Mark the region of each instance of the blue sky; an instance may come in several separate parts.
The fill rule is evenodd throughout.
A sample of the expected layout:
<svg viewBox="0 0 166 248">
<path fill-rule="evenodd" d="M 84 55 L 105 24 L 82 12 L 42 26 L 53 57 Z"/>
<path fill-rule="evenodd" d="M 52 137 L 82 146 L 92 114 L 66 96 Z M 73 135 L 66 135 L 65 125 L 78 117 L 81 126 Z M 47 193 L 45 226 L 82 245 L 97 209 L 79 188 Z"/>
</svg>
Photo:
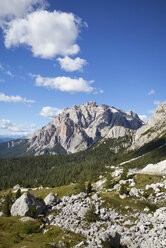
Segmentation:
<svg viewBox="0 0 166 248">
<path fill-rule="evenodd" d="M 0 135 L 28 134 L 45 125 L 65 107 L 70 107 L 75 104 L 80 105 L 88 101 L 95 101 L 99 104 L 105 104 L 121 109 L 134 111 L 145 119 L 149 118 L 159 103 L 165 101 L 166 82 L 166 0 L 160 0 L 83 0 L 0 0 L 0 119 Z"/>
</svg>

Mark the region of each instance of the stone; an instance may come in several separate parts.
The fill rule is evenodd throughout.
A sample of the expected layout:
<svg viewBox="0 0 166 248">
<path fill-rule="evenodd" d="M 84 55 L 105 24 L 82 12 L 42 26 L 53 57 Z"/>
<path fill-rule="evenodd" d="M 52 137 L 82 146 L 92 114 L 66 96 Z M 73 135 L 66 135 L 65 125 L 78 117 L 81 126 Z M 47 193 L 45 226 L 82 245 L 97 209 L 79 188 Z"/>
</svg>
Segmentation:
<svg viewBox="0 0 166 248">
<path fill-rule="evenodd" d="M 45 207 L 45 205 L 44 201 L 40 200 L 37 200 L 32 194 L 28 193 L 25 193 L 17 199 L 14 203 L 11 208 L 11 215 L 14 216 L 29 216 L 32 209 L 35 204 L 36 210 L 36 214 L 37 216 L 42 213 Z"/>
<path fill-rule="evenodd" d="M 130 196 L 134 196 L 139 197 L 140 190 L 136 188 L 131 188 L 130 192 L 129 193 Z"/>
<path fill-rule="evenodd" d="M 18 184 L 14 186 L 13 189 L 16 190 L 21 188 L 19 184 Z"/>
<path fill-rule="evenodd" d="M 107 243 L 107 245 L 109 244 L 111 248 L 120 248 L 120 234 L 115 231 L 110 232 L 112 233 L 106 233 L 101 237 L 104 243 Z"/>
<path fill-rule="evenodd" d="M 84 241 L 81 242 L 74 247 L 74 248 L 78 248 L 84 245 Z"/>
<path fill-rule="evenodd" d="M 89 207 L 81 207 L 80 211 L 78 213 L 78 217 L 84 218 L 86 214 L 89 209 Z"/>
<path fill-rule="evenodd" d="M 53 206 L 56 205 L 57 201 L 57 194 L 53 194 L 52 192 L 46 196 L 44 200 L 45 204 L 49 206 Z"/>
<path fill-rule="evenodd" d="M 30 217 L 26 216 L 20 219 L 21 222 L 34 221 L 34 219 Z"/>
</svg>

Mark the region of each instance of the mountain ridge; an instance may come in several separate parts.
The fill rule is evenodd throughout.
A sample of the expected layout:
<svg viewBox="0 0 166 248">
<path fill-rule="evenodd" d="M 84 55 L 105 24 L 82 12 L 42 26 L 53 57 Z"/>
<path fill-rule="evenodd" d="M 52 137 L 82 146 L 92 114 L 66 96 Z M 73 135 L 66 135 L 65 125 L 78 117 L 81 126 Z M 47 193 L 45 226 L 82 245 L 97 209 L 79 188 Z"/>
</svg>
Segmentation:
<svg viewBox="0 0 166 248">
<path fill-rule="evenodd" d="M 5 158 L 23 156 L 36 156 L 46 154 L 65 154 L 73 153 L 85 150 L 89 148 L 99 141 L 103 141 L 109 139 L 118 139 L 121 137 L 130 137 L 127 143 L 122 144 L 120 147 L 125 147 L 128 151 L 137 150 L 145 145 L 147 152 L 153 147 L 164 145 L 166 142 L 166 101 L 159 105 L 156 111 L 150 119 L 145 124 L 139 119 L 138 115 L 131 111 L 126 112 L 107 105 L 96 105 L 96 102 L 88 102 L 80 106 L 75 105 L 70 108 L 65 108 L 61 114 L 60 114 L 44 127 L 25 139 L 21 139 L 0 144 L 0 157 Z M 119 145 L 115 147 L 111 146 L 110 151 L 119 152 Z"/>
<path fill-rule="evenodd" d="M 37 131 L 32 135 L 28 137 L 30 145 L 28 149 L 36 149 L 36 155 L 41 154 L 41 150 L 53 148 L 58 142 L 68 153 L 72 153 L 87 149 L 97 141 L 104 137 L 111 138 L 117 138 L 132 133 L 137 129 L 142 126 L 142 122 L 139 118 L 137 114 L 132 111 L 126 112 L 117 109 L 106 105 L 96 105 L 96 102 L 88 102 L 85 104 L 80 105 L 82 106 L 75 105 L 71 108 L 65 108 L 62 113 L 55 117 L 53 121 L 41 129 Z"/>
</svg>

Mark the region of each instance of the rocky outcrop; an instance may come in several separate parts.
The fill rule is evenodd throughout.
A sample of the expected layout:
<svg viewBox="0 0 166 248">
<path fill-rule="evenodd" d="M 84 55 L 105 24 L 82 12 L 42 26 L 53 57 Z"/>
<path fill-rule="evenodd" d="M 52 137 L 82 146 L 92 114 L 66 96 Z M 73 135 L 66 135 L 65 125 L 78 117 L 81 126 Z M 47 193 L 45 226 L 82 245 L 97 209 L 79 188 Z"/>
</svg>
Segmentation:
<svg viewBox="0 0 166 248">
<path fill-rule="evenodd" d="M 136 131 L 133 144 L 132 145 L 132 149 L 134 149 L 138 148 L 151 141 L 155 139 L 165 138 L 166 136 L 166 101 L 159 105 L 156 111 L 147 123 L 142 126 L 141 128 Z"/>
<path fill-rule="evenodd" d="M 51 206 L 52 207 L 56 205 L 57 201 L 57 194 L 53 194 L 52 191 L 50 194 L 45 197 L 44 201 L 47 206 Z"/>
<path fill-rule="evenodd" d="M 165 238 L 166 232 L 166 224 L 165 220 L 166 208 L 162 207 L 158 209 L 153 213 L 149 213 L 149 211 L 149 209 L 144 209 L 144 213 L 134 213 L 128 211 L 128 214 L 124 216 L 118 213 L 117 213 L 115 209 L 110 209 L 102 207 L 104 200 L 95 193 L 91 198 L 84 193 L 80 193 L 79 195 L 66 196 L 62 198 L 56 206 L 51 209 L 54 210 L 58 210 L 60 214 L 52 214 L 48 215 L 47 224 L 58 226 L 64 229 L 67 229 L 79 234 L 79 233 L 83 234 L 86 238 L 86 247 L 93 248 L 100 247 L 98 248 L 111 247 L 120 247 L 145 248 L 143 247 L 152 248 L 150 247 L 158 248 L 162 248 L 166 246 L 166 242 Z M 92 203 L 95 207 L 96 214 L 100 217 L 98 221 L 87 224 L 85 217 L 86 215 L 80 216 L 80 212 L 83 207 L 86 211 Z M 128 205 L 125 209 L 129 209 Z"/>
<path fill-rule="evenodd" d="M 31 211 L 34 206 L 35 206 L 36 211 L 35 209 L 36 216 L 37 216 L 42 213 L 45 207 L 45 205 L 44 201 L 36 199 L 32 194 L 28 193 L 25 193 L 15 201 L 11 208 L 11 215 L 14 216 L 30 216 Z"/>
<path fill-rule="evenodd" d="M 44 153 L 44 151 L 53 151 L 55 146 L 58 144 L 69 153 L 71 153 L 87 149 L 89 147 L 95 142 L 103 137 L 108 138 L 116 138 L 130 134 L 133 134 L 133 131 L 136 130 L 142 126 L 142 122 L 139 118 L 135 113 L 131 111 L 127 112 L 105 105 L 101 105 L 97 106 L 95 102 L 88 102 L 80 106 L 75 105 L 71 108 L 65 108 L 62 113 L 55 117 L 53 121 L 29 137 L 29 149 L 35 149 L 35 154 L 38 155 Z"/>
<path fill-rule="evenodd" d="M 140 171 L 140 173 L 151 174 L 162 174 L 166 175 L 166 160 L 164 160 L 155 164 L 149 164 Z"/>
</svg>

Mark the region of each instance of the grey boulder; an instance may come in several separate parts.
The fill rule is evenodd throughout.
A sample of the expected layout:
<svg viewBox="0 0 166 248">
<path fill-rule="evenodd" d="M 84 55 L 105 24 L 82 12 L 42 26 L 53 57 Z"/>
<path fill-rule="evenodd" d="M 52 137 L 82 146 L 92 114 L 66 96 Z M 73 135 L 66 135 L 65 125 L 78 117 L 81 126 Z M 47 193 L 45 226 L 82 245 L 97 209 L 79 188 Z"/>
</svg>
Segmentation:
<svg viewBox="0 0 166 248">
<path fill-rule="evenodd" d="M 37 216 L 42 213 L 45 207 L 45 204 L 43 200 L 39 200 L 35 198 L 32 194 L 28 193 L 25 193 L 15 201 L 11 208 L 11 215 L 14 216 L 30 216 L 31 211 L 34 206 L 35 206 L 36 210 L 36 216 Z"/>
</svg>

